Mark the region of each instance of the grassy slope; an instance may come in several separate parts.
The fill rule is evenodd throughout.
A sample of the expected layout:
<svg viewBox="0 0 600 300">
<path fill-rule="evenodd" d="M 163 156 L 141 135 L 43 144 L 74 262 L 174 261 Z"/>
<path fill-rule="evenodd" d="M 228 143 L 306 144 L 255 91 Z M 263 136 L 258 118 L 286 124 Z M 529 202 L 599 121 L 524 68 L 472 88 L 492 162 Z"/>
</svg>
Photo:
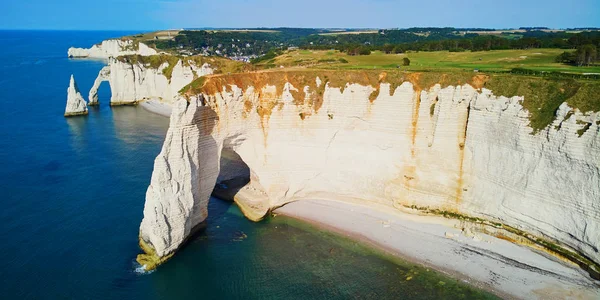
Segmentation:
<svg viewBox="0 0 600 300">
<path fill-rule="evenodd" d="M 555 71 L 579 73 L 600 73 L 600 66 L 586 67 L 576 67 L 553 62 L 556 57 L 564 51 L 560 49 L 531 49 L 529 50 L 504 50 L 473 52 L 450 52 L 446 51 L 430 52 L 414 52 L 403 54 L 385 54 L 378 51 L 366 56 L 349 56 L 338 51 L 311 51 L 307 50 L 291 51 L 284 54 L 275 59 L 264 64 L 273 64 L 277 66 L 304 66 L 339 69 L 392 69 L 402 65 L 403 58 L 408 57 L 411 61 L 411 66 L 400 68 L 409 71 L 437 71 L 468 70 L 479 69 L 483 71 L 503 71 L 515 68 L 523 68 L 540 71 Z M 346 59 L 349 63 L 339 63 L 340 58 Z M 324 60 L 333 60 L 328 63 Z"/>
</svg>

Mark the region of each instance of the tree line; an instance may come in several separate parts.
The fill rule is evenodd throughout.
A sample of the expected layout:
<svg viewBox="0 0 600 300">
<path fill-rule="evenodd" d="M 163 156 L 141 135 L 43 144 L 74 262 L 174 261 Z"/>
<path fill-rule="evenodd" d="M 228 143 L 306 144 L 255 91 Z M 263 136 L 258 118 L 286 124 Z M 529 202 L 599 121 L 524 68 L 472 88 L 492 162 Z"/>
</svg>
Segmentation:
<svg viewBox="0 0 600 300">
<path fill-rule="evenodd" d="M 599 60 L 598 49 L 595 45 L 591 44 L 586 44 L 578 47 L 576 51 L 572 52 L 564 52 L 556 58 L 556 62 L 569 64 L 579 66 L 587 66 L 591 65 L 595 63 Z"/>
<path fill-rule="evenodd" d="M 585 45 L 591 45 L 597 48 L 600 47 L 600 32 L 585 32 L 582 33 L 566 35 L 560 34 L 548 34 L 539 37 L 525 36 L 521 38 L 513 39 L 509 39 L 492 35 L 478 35 L 470 36 L 468 34 L 461 38 L 456 38 L 440 40 L 427 40 L 396 44 L 388 43 L 383 44 L 357 43 L 312 44 L 304 44 L 300 48 L 311 49 L 335 49 L 352 55 L 357 54 L 366 54 L 370 51 L 379 50 L 386 53 L 401 53 L 409 51 L 449 51 L 453 52 L 468 51 L 482 51 L 497 50 L 520 49 L 545 48 L 576 49 Z"/>
<path fill-rule="evenodd" d="M 557 61 L 579 65 L 593 64 L 597 56 L 595 49 L 600 48 L 600 31 L 586 31 L 578 33 L 541 31 L 535 28 L 529 29 L 525 32 L 505 32 L 500 35 L 469 33 L 469 30 L 452 28 L 419 28 L 384 30 L 368 33 L 342 34 L 322 34 L 331 32 L 327 30 L 317 29 L 274 28 L 269 31 L 184 30 L 172 40 L 156 40 L 148 42 L 159 49 L 184 49 L 195 54 L 230 56 L 245 56 L 254 57 L 266 55 L 272 56 L 275 50 L 283 50 L 293 46 L 305 49 L 335 49 L 353 55 L 368 55 L 371 51 L 378 50 L 388 53 L 401 53 L 409 51 L 480 51 L 514 49 L 550 48 L 569 49 L 582 49 L 570 54 L 566 51 Z"/>
</svg>

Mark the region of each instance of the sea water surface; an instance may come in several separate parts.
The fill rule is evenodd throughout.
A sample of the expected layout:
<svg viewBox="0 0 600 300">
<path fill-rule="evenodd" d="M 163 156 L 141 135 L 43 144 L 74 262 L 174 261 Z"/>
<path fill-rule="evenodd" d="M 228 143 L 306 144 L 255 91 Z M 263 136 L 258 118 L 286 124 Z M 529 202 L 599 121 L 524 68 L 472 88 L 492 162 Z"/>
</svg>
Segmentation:
<svg viewBox="0 0 600 300">
<path fill-rule="evenodd" d="M 134 33 L 129 32 L 43 31 L 0 31 L 0 270 L 2 299 L 337 299 L 462 299 L 489 298 L 493 296 L 428 269 L 386 256 L 352 241 L 289 218 L 279 216 L 259 223 L 247 221 L 235 205 L 215 199 L 210 201 L 208 227 L 168 262 L 150 274 L 138 274 L 135 257 L 139 252 L 137 237 L 143 209 L 145 192 L 150 180 L 154 159 L 160 150 L 168 125 L 168 119 L 145 111 L 140 107 L 109 107 L 110 90 L 105 82 L 99 90 L 100 106 L 91 108 L 89 116 L 63 118 L 69 76 L 73 73 L 84 98 L 105 61 L 68 59 L 65 54 L 69 46 L 88 47 L 105 39 Z"/>
</svg>

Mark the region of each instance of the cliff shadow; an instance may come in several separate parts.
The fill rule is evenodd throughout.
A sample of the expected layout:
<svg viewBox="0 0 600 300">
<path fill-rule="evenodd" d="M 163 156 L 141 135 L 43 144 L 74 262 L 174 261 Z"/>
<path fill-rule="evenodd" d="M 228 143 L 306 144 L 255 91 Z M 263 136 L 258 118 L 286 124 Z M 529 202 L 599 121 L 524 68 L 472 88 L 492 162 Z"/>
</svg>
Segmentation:
<svg viewBox="0 0 600 300">
<path fill-rule="evenodd" d="M 245 186 L 250 182 L 250 168 L 234 150 L 224 147 L 221 153 L 220 166 L 220 170 L 217 182 L 212 192 L 212 196 L 225 201 L 233 202 L 236 194 Z"/>
</svg>

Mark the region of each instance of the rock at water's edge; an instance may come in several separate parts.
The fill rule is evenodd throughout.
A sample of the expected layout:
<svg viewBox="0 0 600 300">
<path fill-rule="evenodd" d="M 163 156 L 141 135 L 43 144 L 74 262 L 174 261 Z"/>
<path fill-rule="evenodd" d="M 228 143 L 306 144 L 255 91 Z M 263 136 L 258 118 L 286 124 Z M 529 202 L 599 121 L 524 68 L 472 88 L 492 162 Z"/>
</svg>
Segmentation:
<svg viewBox="0 0 600 300">
<path fill-rule="evenodd" d="M 87 105 L 78 88 L 73 75 L 71 75 L 69 87 L 67 91 L 67 102 L 64 116 L 66 117 L 70 116 L 81 115 L 88 115 Z"/>
</svg>

